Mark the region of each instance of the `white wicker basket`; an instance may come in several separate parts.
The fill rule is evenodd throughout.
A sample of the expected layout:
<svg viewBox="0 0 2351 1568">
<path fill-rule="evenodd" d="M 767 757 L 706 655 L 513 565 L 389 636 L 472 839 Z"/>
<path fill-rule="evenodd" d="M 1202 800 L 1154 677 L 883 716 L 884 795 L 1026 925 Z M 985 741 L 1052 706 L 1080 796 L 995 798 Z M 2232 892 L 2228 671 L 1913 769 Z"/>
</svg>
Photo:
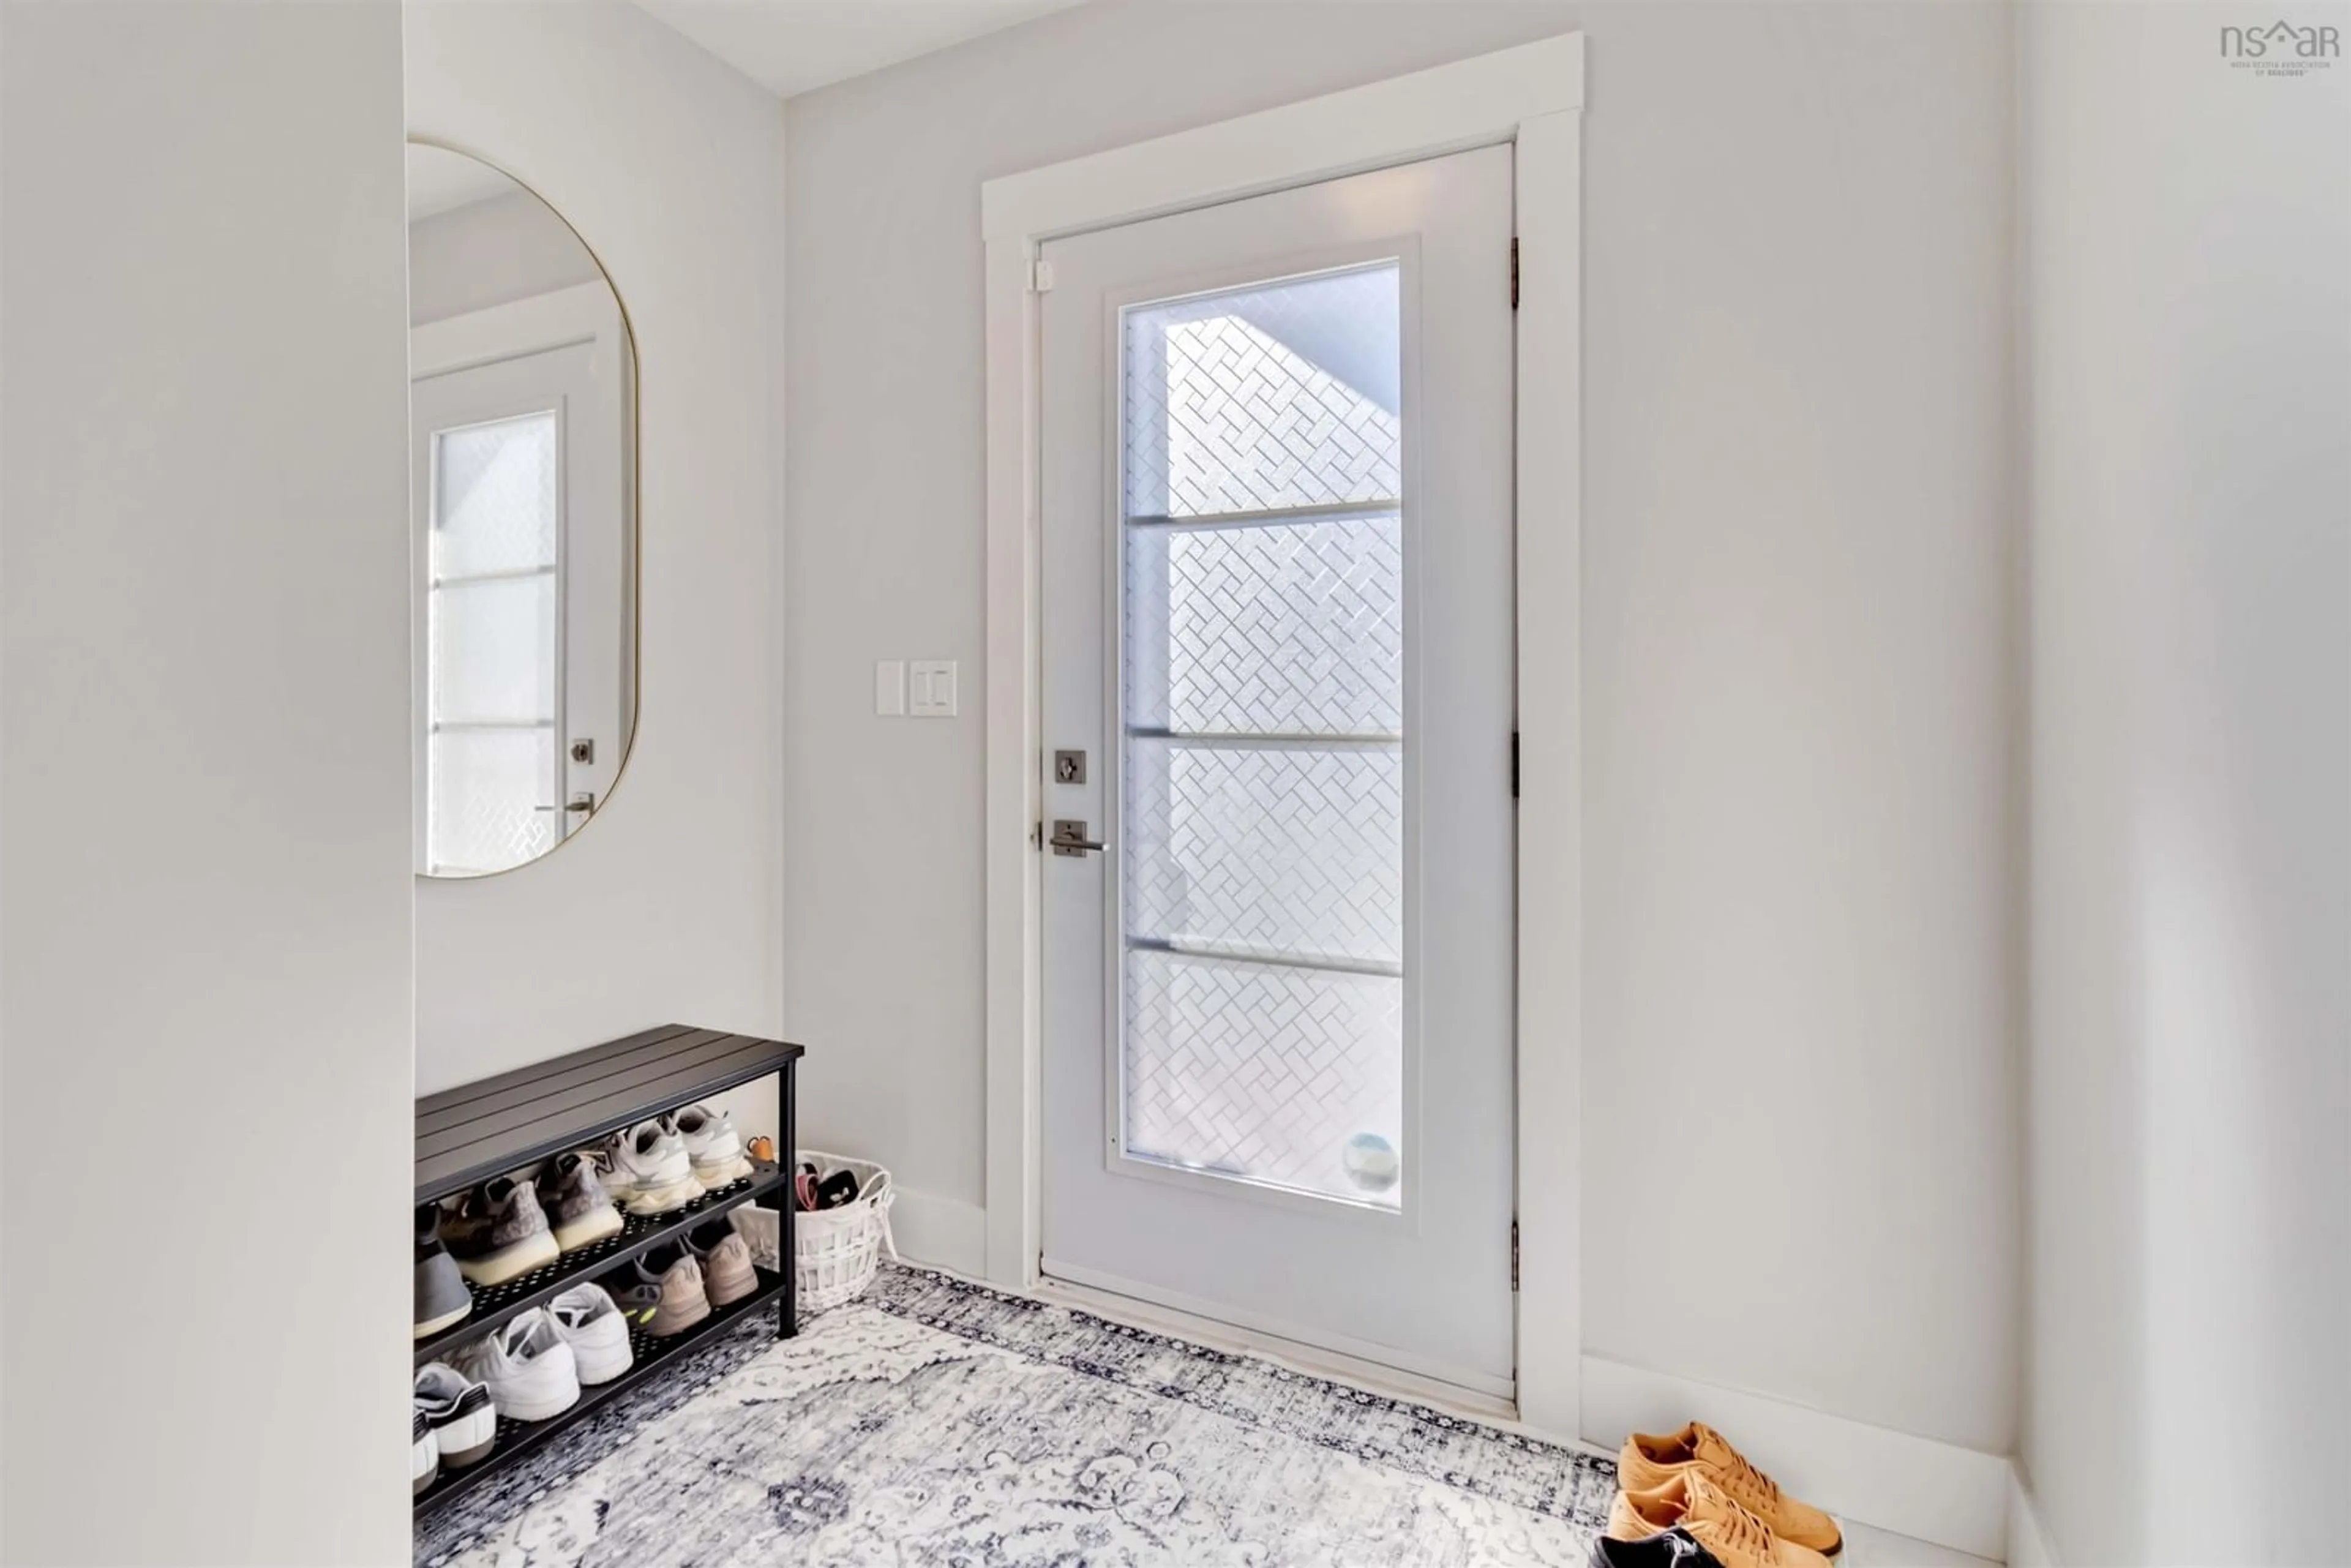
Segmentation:
<svg viewBox="0 0 2351 1568">
<path fill-rule="evenodd" d="M 894 1197 L 889 1173 L 880 1166 L 812 1150 L 799 1150 L 794 1163 L 813 1163 L 826 1175 L 845 1167 L 859 1178 L 859 1197 L 836 1209 L 794 1213 L 796 1291 L 801 1311 L 820 1311 L 854 1299 L 870 1284 L 883 1249 L 897 1258 L 887 1215 Z M 780 1270 L 778 1213 L 746 1203 L 730 1211 L 730 1220 L 747 1243 L 758 1266 L 772 1270 Z"/>
</svg>

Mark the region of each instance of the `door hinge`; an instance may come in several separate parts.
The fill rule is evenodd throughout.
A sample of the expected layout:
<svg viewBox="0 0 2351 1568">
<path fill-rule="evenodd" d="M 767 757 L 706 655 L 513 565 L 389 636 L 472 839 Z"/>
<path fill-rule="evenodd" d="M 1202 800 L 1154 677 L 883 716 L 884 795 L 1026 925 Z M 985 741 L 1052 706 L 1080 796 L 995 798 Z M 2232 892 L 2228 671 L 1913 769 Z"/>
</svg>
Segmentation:
<svg viewBox="0 0 2351 1568">
<path fill-rule="evenodd" d="M 1514 729 L 1510 737 L 1510 795 L 1514 800 L 1520 798 L 1520 734 Z"/>
<path fill-rule="evenodd" d="M 1518 308 L 1520 302 L 1520 242 L 1516 235 L 1511 237 L 1510 252 L 1510 305 L 1513 309 Z"/>
<path fill-rule="evenodd" d="M 1030 270 L 1030 291 L 1039 294 L 1050 291 L 1053 287 L 1053 272 L 1051 263 L 1041 258 L 1032 261 Z"/>
<path fill-rule="evenodd" d="M 1520 1236 L 1518 1221 L 1514 1218 L 1510 1226 L 1510 1282 L 1511 1291 L 1515 1293 L 1520 1290 Z"/>
</svg>

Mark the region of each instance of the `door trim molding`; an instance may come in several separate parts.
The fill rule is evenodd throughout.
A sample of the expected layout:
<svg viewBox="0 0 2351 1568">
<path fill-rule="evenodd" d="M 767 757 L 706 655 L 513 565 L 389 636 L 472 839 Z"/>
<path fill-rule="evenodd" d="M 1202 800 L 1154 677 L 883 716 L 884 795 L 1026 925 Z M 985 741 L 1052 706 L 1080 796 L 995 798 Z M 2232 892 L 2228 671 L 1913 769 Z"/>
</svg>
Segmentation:
<svg viewBox="0 0 2351 1568">
<path fill-rule="evenodd" d="M 1045 240 L 1486 145 L 1514 143 L 1515 214 L 1520 256 L 1517 343 L 1517 589 L 1519 603 L 1544 609 L 1519 618 L 1520 791 L 1518 841 L 1517 1204 L 1520 1260 L 1517 1344 L 1517 1408 L 1528 1426 L 1571 1441 L 1580 1434 L 1580 131 L 1584 71 L 1583 35 L 1568 34 L 982 183 L 987 373 L 986 895 L 987 1275 L 993 1284 L 1026 1291 L 1037 1285 L 1041 1239 L 1041 814 L 1044 762 L 1040 655 L 1040 347 L 1036 265 Z"/>
<path fill-rule="evenodd" d="M 1583 95 L 1583 34 L 1566 34 L 983 183 L 983 239 L 1029 244 L 1516 139 L 1520 122 L 1541 115 L 1581 110 Z"/>
</svg>

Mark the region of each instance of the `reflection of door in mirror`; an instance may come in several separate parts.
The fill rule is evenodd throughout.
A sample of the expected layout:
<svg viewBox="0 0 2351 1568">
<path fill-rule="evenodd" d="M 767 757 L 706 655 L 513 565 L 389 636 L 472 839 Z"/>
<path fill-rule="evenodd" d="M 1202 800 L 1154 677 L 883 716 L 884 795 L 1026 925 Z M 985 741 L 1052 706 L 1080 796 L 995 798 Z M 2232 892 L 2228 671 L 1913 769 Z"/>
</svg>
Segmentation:
<svg viewBox="0 0 2351 1568">
<path fill-rule="evenodd" d="M 632 360 L 620 305 L 593 258 L 564 223 L 531 193 L 476 162 L 439 149 L 411 147 L 412 440 L 415 551 L 415 842 L 418 871 L 438 876 L 482 875 L 535 860 L 587 823 L 616 777 L 634 723 Z"/>
</svg>

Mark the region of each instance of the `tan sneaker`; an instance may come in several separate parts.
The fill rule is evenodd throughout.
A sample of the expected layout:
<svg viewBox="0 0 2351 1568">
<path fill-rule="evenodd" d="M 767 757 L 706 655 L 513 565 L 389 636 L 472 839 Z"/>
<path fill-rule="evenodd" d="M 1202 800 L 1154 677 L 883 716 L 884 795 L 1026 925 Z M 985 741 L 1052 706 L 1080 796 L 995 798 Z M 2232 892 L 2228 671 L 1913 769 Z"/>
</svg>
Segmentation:
<svg viewBox="0 0 2351 1568">
<path fill-rule="evenodd" d="M 1671 1477 L 1661 1488 L 1638 1494 L 1619 1490 L 1612 1506 L 1606 1535 L 1619 1541 L 1636 1541 L 1677 1527 L 1700 1545 L 1725 1568 L 1824 1568 L 1827 1559 L 1810 1549 L 1774 1534 L 1760 1517 L 1737 1503 L 1699 1472 L 1686 1470 Z"/>
<path fill-rule="evenodd" d="M 1834 1521 L 1822 1511 L 1786 1494 L 1711 1427 L 1693 1421 L 1677 1433 L 1662 1436 L 1633 1434 L 1620 1454 L 1618 1475 L 1620 1489 L 1632 1493 L 1654 1492 L 1676 1476 L 1693 1472 L 1704 1476 L 1736 1502 L 1761 1518 L 1774 1535 L 1831 1558 L 1842 1552 L 1842 1537 Z"/>
<path fill-rule="evenodd" d="M 709 1318 L 711 1310 L 702 1271 L 695 1259 L 680 1244 L 661 1249 L 637 1260 L 635 1268 L 639 1283 L 658 1289 L 658 1303 L 645 1325 L 645 1332 L 659 1338 L 677 1334 Z"/>
<path fill-rule="evenodd" d="M 688 1235 L 685 1246 L 702 1268 L 708 1301 L 713 1308 L 724 1307 L 752 1294 L 759 1286 L 748 1244 L 724 1220 Z"/>
</svg>

